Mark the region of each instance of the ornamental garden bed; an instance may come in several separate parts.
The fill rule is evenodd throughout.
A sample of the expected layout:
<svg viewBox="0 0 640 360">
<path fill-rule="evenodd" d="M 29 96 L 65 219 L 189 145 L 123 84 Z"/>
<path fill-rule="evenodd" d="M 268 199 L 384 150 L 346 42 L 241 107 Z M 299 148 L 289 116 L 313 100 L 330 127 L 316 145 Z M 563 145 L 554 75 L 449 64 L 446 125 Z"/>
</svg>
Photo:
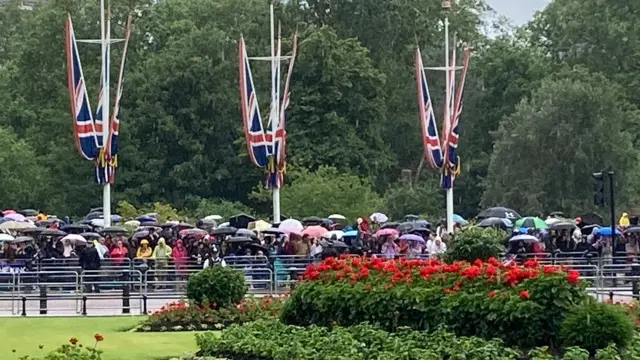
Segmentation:
<svg viewBox="0 0 640 360">
<path fill-rule="evenodd" d="M 477 336 L 488 339 L 499 338 L 509 345 L 527 348 L 557 344 L 557 334 L 568 310 L 589 297 L 577 271 L 555 266 L 541 266 L 534 260 L 528 261 L 522 266 L 504 266 L 494 258 L 484 261 L 445 263 L 435 259 L 425 260 L 394 260 L 350 258 L 339 259 L 330 258 L 317 265 L 310 265 L 303 275 L 304 281 L 297 286 L 284 306 L 282 320 L 290 325 L 351 326 L 366 322 L 388 331 L 394 331 L 404 326 L 417 330 L 433 331 L 443 326 L 459 336 Z"/>
</svg>

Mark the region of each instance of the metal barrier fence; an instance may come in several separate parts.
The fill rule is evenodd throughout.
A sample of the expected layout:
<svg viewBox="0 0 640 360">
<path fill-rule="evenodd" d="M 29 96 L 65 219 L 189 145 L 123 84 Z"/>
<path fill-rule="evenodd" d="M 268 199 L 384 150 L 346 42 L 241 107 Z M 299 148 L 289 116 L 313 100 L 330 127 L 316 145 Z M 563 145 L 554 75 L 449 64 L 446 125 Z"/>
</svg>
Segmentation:
<svg viewBox="0 0 640 360">
<path fill-rule="evenodd" d="M 157 265 L 152 259 L 106 261 L 100 270 L 82 270 L 75 262 L 67 260 L 41 261 L 38 271 L 0 272 L 0 314 L 26 315 L 54 315 L 58 314 L 101 315 L 108 311 L 124 314 L 143 314 L 162 307 L 166 302 L 185 298 L 187 277 L 200 270 L 202 265 L 194 262 L 177 262 Z M 519 262 L 535 257 L 541 264 L 563 265 L 579 272 L 582 279 L 588 281 L 588 292 L 602 301 L 616 297 L 640 298 L 640 264 L 629 262 L 630 258 L 566 257 L 542 256 L 538 254 L 520 254 Z M 242 271 L 250 294 L 259 296 L 268 295 L 279 295 L 292 289 L 298 277 L 314 259 L 288 255 L 270 260 L 264 257 L 234 257 L 224 259 L 228 266 Z"/>
</svg>

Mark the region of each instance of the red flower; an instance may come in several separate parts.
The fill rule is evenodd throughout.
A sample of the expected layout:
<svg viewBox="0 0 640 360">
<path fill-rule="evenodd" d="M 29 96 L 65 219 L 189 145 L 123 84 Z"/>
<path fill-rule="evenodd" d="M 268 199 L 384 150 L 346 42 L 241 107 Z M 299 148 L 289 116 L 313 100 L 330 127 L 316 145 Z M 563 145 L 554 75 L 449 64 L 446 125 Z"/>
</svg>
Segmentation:
<svg viewBox="0 0 640 360">
<path fill-rule="evenodd" d="M 492 290 L 488 292 L 488 296 L 490 297 L 494 297 L 495 295 L 495 291 Z"/>
<path fill-rule="evenodd" d="M 397 282 L 404 278 L 404 276 L 401 272 L 397 272 L 392 275 L 391 280 L 393 282 Z"/>
<path fill-rule="evenodd" d="M 69 339 L 69 341 L 72 345 L 76 345 L 74 344 L 78 343 L 78 339 L 74 337 L 73 337 Z"/>
<path fill-rule="evenodd" d="M 566 278 L 568 282 L 572 283 L 573 284 L 577 284 L 579 281 L 579 272 L 576 270 L 570 270 L 568 273 Z"/>
<path fill-rule="evenodd" d="M 484 271 L 487 276 L 494 276 L 497 274 L 497 270 L 495 266 L 491 265 L 488 265 L 485 269 Z"/>
<path fill-rule="evenodd" d="M 447 288 L 446 288 L 443 290 L 444 294 L 449 294 L 451 291 L 451 289 Z"/>
<path fill-rule="evenodd" d="M 102 335 L 98 333 L 97 333 L 95 334 L 94 335 L 94 339 L 98 342 L 100 342 L 104 340 L 103 335 Z"/>
<path fill-rule="evenodd" d="M 493 266 L 499 266 L 502 264 L 494 257 L 490 257 L 487 261 L 487 263 Z"/>
<path fill-rule="evenodd" d="M 522 290 L 521 292 L 520 290 L 519 297 L 522 299 L 528 299 L 529 297 L 529 292 L 526 290 Z"/>
<path fill-rule="evenodd" d="M 366 278 L 368 277 L 370 273 L 368 268 L 364 267 L 361 267 L 359 272 L 358 275 L 362 278 Z"/>
<path fill-rule="evenodd" d="M 470 266 L 460 271 L 460 275 L 467 277 L 469 279 L 475 278 L 481 274 L 481 271 L 480 267 L 476 266 Z"/>
<path fill-rule="evenodd" d="M 478 259 L 475 259 L 473 263 L 473 265 L 480 267 L 484 264 L 483 263 L 482 260 Z"/>
<path fill-rule="evenodd" d="M 530 259 L 525 261 L 523 264 L 524 267 L 529 268 L 533 268 L 538 267 L 538 263 L 537 259 L 533 258 L 535 259 Z"/>
</svg>

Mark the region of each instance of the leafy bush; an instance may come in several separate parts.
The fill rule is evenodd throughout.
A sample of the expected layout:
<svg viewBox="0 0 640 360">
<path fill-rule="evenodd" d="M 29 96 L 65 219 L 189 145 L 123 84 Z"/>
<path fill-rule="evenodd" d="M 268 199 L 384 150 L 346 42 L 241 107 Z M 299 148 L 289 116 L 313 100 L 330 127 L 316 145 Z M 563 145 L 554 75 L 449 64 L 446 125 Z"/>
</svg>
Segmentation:
<svg viewBox="0 0 640 360">
<path fill-rule="evenodd" d="M 176 331 L 184 331 L 221 329 L 232 324 L 240 324 L 260 319 L 273 318 L 279 316 L 283 303 L 281 298 L 264 297 L 258 299 L 252 298 L 244 299 L 236 306 L 216 309 L 206 304 L 199 305 L 194 303 L 177 302 L 169 304 L 154 313 L 141 323 L 137 330 L 141 332 Z"/>
<path fill-rule="evenodd" d="M 331 330 L 315 326 L 307 327 L 288 326 L 276 321 L 260 321 L 240 326 L 232 326 L 224 331 L 220 337 L 212 333 L 198 334 L 196 336 L 201 355 L 224 357 L 234 359 L 286 359 L 309 360 L 344 359 L 377 359 L 381 360 L 412 359 L 438 360 L 448 358 L 463 359 L 483 359 L 502 360 L 513 359 L 518 355 L 517 351 L 507 348 L 498 340 L 487 341 L 477 338 L 458 338 L 450 333 L 439 331 L 429 334 L 403 329 L 396 333 L 388 333 L 368 325 L 359 325 L 347 328 L 336 327 Z"/>
<path fill-rule="evenodd" d="M 486 359 L 497 360 L 554 360 L 547 347 L 536 348 L 525 354 L 520 350 L 506 347 L 500 340 L 486 340 L 476 337 L 457 337 L 452 333 L 440 330 L 430 333 L 415 331 L 401 327 L 396 333 L 389 333 L 367 324 L 358 325 L 346 328 L 342 327 L 326 328 L 313 326 L 307 327 L 290 326 L 271 320 L 232 326 L 223 331 L 221 337 L 213 333 L 196 334 L 197 343 L 200 349 L 199 355 L 235 359 L 285 360 L 289 359 L 308 360 L 343 359 L 348 360 L 436 360 L 447 359 L 468 360 Z M 587 360 L 589 356 L 588 351 L 573 347 L 567 349 L 563 356 L 554 359 L 571 360 Z M 620 354 L 613 345 L 598 352 L 594 360 L 620 360 Z M 627 352 L 628 359 L 635 359 L 636 353 Z"/>
<path fill-rule="evenodd" d="M 75 337 L 69 338 L 69 344 L 65 344 L 50 352 L 42 358 L 35 358 L 27 356 L 20 357 L 20 360 L 102 360 L 102 350 L 97 349 L 98 343 L 104 340 L 103 336 L 100 334 L 94 334 L 95 344 L 91 347 L 83 347 Z"/>
<path fill-rule="evenodd" d="M 455 234 L 452 240 L 448 245 L 448 249 L 446 255 L 446 260 L 450 262 L 457 261 L 471 261 L 478 259 L 485 261 L 491 257 L 498 258 L 505 250 L 503 244 L 504 234 L 501 230 L 490 228 L 483 229 L 481 228 L 469 228 Z"/>
<path fill-rule="evenodd" d="M 226 267 L 221 267 L 217 266 L 207 268 L 189 277 L 187 287 L 187 297 L 197 304 L 203 304 L 208 303 L 214 308 L 227 307 L 238 304 L 245 296 L 247 289 L 244 279 L 243 273 L 239 270 Z"/>
<path fill-rule="evenodd" d="M 553 266 L 540 266 L 534 261 L 527 261 L 524 266 L 503 266 L 494 257 L 485 263 L 478 260 L 472 264 L 465 262 L 444 263 L 437 260 L 393 260 L 349 258 L 341 259 L 330 258 L 318 264 L 308 266 L 302 277 L 307 280 L 298 284 L 285 304 L 281 318 L 285 323 L 293 325 L 348 326 L 368 322 L 389 331 L 405 326 L 418 330 L 432 331 L 444 325 L 459 336 L 478 336 L 488 339 L 499 338 L 509 344 L 530 347 L 553 344 L 565 312 L 587 296 L 576 271 L 569 271 Z"/>
<path fill-rule="evenodd" d="M 635 327 L 631 318 L 620 308 L 610 304 L 602 303 L 590 299 L 577 305 L 570 311 L 561 325 L 560 334 L 560 339 L 565 346 L 578 346 L 587 350 L 594 354 L 597 349 L 604 349 L 611 343 L 615 343 L 618 347 L 623 348 L 629 344 L 633 338 Z"/>
</svg>

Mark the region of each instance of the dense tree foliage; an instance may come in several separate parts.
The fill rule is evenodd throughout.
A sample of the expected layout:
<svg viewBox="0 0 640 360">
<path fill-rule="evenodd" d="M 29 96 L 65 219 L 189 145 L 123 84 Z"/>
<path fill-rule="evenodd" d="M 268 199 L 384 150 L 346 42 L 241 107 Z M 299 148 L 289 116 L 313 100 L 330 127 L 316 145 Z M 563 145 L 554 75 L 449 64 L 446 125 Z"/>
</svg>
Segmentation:
<svg viewBox="0 0 640 360">
<path fill-rule="evenodd" d="M 462 174 L 456 179 L 455 212 L 473 217 L 481 206 L 507 205 L 527 214 L 555 210 L 573 212 L 591 207 L 590 173 L 610 166 L 616 170 L 620 206 L 634 205 L 640 128 L 638 110 L 640 4 L 610 0 L 555 0 L 524 27 L 497 37 L 484 36 L 488 9 L 484 1 L 460 0 L 451 12 L 451 21 L 458 40 L 473 47 L 461 126 Z M 414 183 L 399 181 L 402 169 L 417 170 L 422 154 L 412 66 L 414 45 L 419 42 L 427 66 L 443 63 L 440 1 L 336 0 L 277 1 L 275 14 L 282 23 L 283 51 L 290 52 L 293 32 L 300 34 L 287 126 L 289 170 L 282 193 L 282 213 L 300 216 L 340 212 L 353 218 L 378 209 L 396 217 L 412 212 L 439 218 L 443 215 L 443 195 L 437 188 L 437 172 L 424 170 Z M 267 1 L 257 0 L 197 0 L 147 1 L 113 0 L 114 37 L 121 37 L 125 17 L 135 5 L 135 23 L 128 57 L 121 115 L 121 152 L 113 198 L 123 211 L 170 206 L 162 211 L 202 216 L 212 211 L 227 215 L 237 212 L 269 213 L 269 195 L 261 189 L 265 175 L 249 163 L 242 133 L 237 80 L 237 40 L 243 33 L 250 57 L 269 53 Z M 63 215 L 79 215 L 100 202 L 101 189 L 92 182 L 92 164 L 79 158 L 74 147 L 66 77 L 63 31 L 65 12 L 71 11 L 77 38 L 95 38 L 99 33 L 96 1 L 49 0 L 30 11 L 21 10 L 17 0 L 0 7 L 0 129 L 2 186 L 0 192 L 0 208 L 41 207 Z M 92 102 L 97 105 L 100 47 L 81 43 L 80 50 Z M 269 64 L 255 63 L 253 68 L 261 109 L 268 110 Z M 444 75 L 428 72 L 437 115 L 441 119 Z M 118 68 L 121 45 L 113 45 L 113 71 Z"/>
</svg>

